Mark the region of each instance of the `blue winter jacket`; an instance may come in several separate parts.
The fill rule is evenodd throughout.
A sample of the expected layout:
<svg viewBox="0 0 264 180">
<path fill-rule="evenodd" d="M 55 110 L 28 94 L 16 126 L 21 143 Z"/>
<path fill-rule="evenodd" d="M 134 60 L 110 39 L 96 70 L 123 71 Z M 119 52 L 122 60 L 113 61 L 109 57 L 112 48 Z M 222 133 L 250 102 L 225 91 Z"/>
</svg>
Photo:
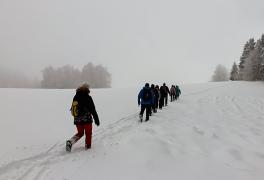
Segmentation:
<svg viewBox="0 0 264 180">
<path fill-rule="evenodd" d="M 154 94 L 150 88 L 151 87 L 143 87 L 141 91 L 139 92 L 138 97 L 138 105 L 142 104 L 143 105 L 150 105 L 154 104 Z M 151 94 L 151 98 L 148 100 L 147 101 L 143 100 L 143 96 L 145 88 L 146 90 L 150 90 Z"/>
</svg>

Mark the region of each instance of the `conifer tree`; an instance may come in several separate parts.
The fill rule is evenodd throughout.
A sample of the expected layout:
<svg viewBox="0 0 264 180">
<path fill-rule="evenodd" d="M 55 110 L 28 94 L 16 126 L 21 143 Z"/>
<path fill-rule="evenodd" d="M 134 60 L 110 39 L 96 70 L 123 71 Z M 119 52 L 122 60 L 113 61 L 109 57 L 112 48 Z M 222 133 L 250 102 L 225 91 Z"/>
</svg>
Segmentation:
<svg viewBox="0 0 264 180">
<path fill-rule="evenodd" d="M 259 55 L 259 62 L 260 60 L 259 64 L 260 68 L 259 66 L 259 74 L 258 79 L 264 81 L 264 34 L 263 34 L 260 40 L 260 47 L 261 45 Z"/>
<path fill-rule="evenodd" d="M 240 56 L 239 71 L 239 78 L 240 80 L 244 80 L 244 79 L 243 75 L 244 77 L 245 64 L 250 55 L 254 49 L 255 47 L 255 43 L 256 45 L 254 38 L 252 38 L 248 40 L 244 46 L 243 52 L 241 58 Z"/>
<path fill-rule="evenodd" d="M 237 63 L 236 65 L 235 61 L 232 67 L 232 69 L 230 75 L 230 80 L 235 81 L 239 79 L 239 75 Z"/>
<path fill-rule="evenodd" d="M 244 68 L 243 79 L 249 81 L 254 81 L 261 80 L 261 67 L 263 50 L 262 46 L 264 45 L 264 38 L 259 40 L 258 40 L 255 47 L 253 51 L 248 58 L 245 64 Z"/>
</svg>

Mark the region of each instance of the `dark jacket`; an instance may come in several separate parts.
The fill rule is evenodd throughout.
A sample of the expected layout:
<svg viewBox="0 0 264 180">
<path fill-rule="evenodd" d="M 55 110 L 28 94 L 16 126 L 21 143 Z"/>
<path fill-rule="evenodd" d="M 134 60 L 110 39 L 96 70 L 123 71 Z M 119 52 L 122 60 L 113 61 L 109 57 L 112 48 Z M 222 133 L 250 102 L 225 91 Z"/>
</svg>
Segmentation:
<svg viewBox="0 0 264 180">
<path fill-rule="evenodd" d="M 181 93 L 181 91 L 177 85 L 176 87 L 176 96 L 179 96 Z"/>
<path fill-rule="evenodd" d="M 96 125 L 98 125 L 100 124 L 98 115 L 96 111 L 94 103 L 92 98 L 89 94 L 89 90 L 87 89 L 78 88 L 76 91 L 76 95 L 74 96 L 73 101 L 77 101 L 79 106 L 78 110 L 79 112 L 79 116 L 74 118 L 74 124 L 76 125 L 80 125 L 90 123 L 92 123 L 94 118 L 94 120 Z"/>
<path fill-rule="evenodd" d="M 160 97 L 159 92 L 160 91 L 156 88 L 154 88 L 153 91 L 155 95 L 155 99 L 154 100 L 155 102 L 159 100 L 159 95 Z"/>
<path fill-rule="evenodd" d="M 167 97 L 169 93 L 170 96 L 170 91 L 168 87 L 169 86 L 164 86 L 166 94 Z"/>
<path fill-rule="evenodd" d="M 139 92 L 138 97 L 138 105 L 142 104 L 143 105 L 149 105 L 154 104 L 154 94 L 149 87 L 145 87 Z M 149 98 L 145 100 L 143 97 L 145 93 L 145 91 L 149 91 L 150 92 L 150 96 Z"/>
<path fill-rule="evenodd" d="M 168 87 L 163 85 L 163 86 L 160 87 L 160 92 L 162 98 L 163 96 L 163 98 L 168 96 L 169 90 L 169 88 Z"/>
</svg>

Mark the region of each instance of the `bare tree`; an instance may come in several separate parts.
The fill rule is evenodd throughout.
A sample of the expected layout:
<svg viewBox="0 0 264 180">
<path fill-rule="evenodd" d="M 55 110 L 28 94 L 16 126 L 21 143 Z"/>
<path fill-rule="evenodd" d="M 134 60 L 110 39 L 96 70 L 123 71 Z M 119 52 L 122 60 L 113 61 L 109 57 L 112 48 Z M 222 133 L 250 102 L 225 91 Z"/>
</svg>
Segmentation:
<svg viewBox="0 0 264 180">
<path fill-rule="evenodd" d="M 93 64 L 91 63 L 89 63 L 83 67 L 82 70 L 81 74 L 81 78 L 83 82 L 87 82 L 91 87 L 96 87 L 95 82 L 96 81 L 95 78 L 95 68 Z"/>
<path fill-rule="evenodd" d="M 76 88 L 80 83 L 85 82 L 89 83 L 92 88 L 106 88 L 111 86 L 111 74 L 101 65 L 94 66 L 92 63 L 89 63 L 83 67 L 81 71 L 77 69 L 76 70 L 73 66 L 67 65 L 56 69 L 50 66 L 45 68 L 42 72 L 43 74 L 43 79 L 41 83 L 42 87 L 45 88 L 60 88 L 58 89 L 67 88 Z"/>
<path fill-rule="evenodd" d="M 227 68 L 224 66 L 219 64 L 216 68 L 213 76 L 212 77 L 212 81 L 228 81 L 229 77 Z"/>
<path fill-rule="evenodd" d="M 102 65 L 98 65 L 95 67 L 96 77 L 95 75 L 96 79 L 95 81 L 96 83 L 96 87 L 98 88 L 107 87 L 107 88 L 111 87 L 111 75 Z"/>
<path fill-rule="evenodd" d="M 41 83 L 42 88 L 59 88 L 57 89 L 66 88 L 76 88 L 81 81 L 80 80 L 81 74 L 79 70 L 74 68 L 75 67 L 68 65 L 64 65 L 66 66 L 60 67 L 56 69 L 50 66 L 45 68 L 42 72 L 43 74 L 43 79 Z"/>
<path fill-rule="evenodd" d="M 111 75 L 107 70 L 106 68 L 105 68 L 101 65 L 94 66 L 92 63 L 89 63 L 83 67 L 82 72 L 82 81 L 89 83 L 91 87 L 96 88 L 106 88 L 111 87 Z"/>
</svg>

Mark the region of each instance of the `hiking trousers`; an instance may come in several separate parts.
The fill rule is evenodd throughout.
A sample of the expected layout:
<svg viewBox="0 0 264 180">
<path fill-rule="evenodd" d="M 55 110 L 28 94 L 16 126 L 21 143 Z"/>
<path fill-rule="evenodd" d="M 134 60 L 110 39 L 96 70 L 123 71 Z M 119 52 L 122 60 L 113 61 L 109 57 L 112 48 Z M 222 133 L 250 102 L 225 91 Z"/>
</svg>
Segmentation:
<svg viewBox="0 0 264 180">
<path fill-rule="evenodd" d="M 165 99 L 165 106 L 167 106 L 168 102 L 168 95 L 166 95 L 164 99 Z"/>
<path fill-rule="evenodd" d="M 77 134 L 74 135 L 70 140 L 72 144 L 76 143 L 79 139 L 81 139 L 84 134 L 85 134 L 85 142 L 86 146 L 91 146 L 92 138 L 92 123 L 87 123 L 89 124 L 77 125 L 76 126 L 77 130 Z"/>
<path fill-rule="evenodd" d="M 159 109 L 163 109 L 162 108 L 164 105 L 164 97 L 161 97 L 159 101 Z"/>
<path fill-rule="evenodd" d="M 143 104 L 142 103 L 141 108 L 140 114 L 142 117 L 146 108 L 146 120 L 149 120 L 149 116 L 151 112 L 151 105 L 149 104 L 150 105 Z"/>
</svg>

